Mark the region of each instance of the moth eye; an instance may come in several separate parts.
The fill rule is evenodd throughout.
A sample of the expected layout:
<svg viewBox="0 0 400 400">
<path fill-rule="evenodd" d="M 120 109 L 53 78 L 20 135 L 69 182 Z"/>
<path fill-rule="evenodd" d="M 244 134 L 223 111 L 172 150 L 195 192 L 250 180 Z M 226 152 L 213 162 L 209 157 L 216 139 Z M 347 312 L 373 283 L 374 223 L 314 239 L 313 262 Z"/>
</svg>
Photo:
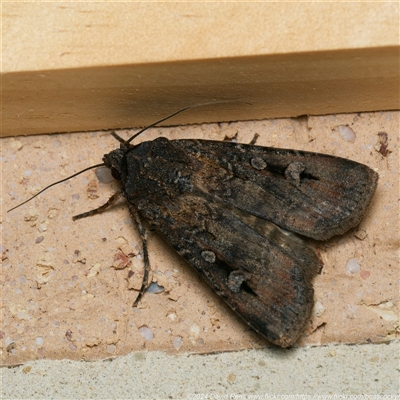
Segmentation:
<svg viewBox="0 0 400 400">
<path fill-rule="evenodd" d="M 112 167 L 111 170 L 111 174 L 114 179 L 119 180 L 121 179 L 121 176 L 120 171 L 115 168 Z"/>
</svg>

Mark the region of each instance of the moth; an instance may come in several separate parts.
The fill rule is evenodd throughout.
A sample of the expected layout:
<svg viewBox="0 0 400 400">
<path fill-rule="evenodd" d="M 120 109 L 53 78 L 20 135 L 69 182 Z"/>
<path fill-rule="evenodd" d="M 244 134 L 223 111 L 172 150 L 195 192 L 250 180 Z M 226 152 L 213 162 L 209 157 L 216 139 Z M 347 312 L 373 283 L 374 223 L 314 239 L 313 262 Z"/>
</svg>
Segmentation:
<svg viewBox="0 0 400 400">
<path fill-rule="evenodd" d="M 120 147 L 103 156 L 103 163 L 87 168 L 40 191 L 36 196 L 52 186 L 93 168 L 105 165 L 122 186 L 102 207 L 76 216 L 74 220 L 102 212 L 116 202 L 120 197 L 124 197 L 142 240 L 145 269 L 142 286 L 134 306 L 137 305 L 147 286 L 150 267 L 145 221 L 173 247 L 199 274 L 224 301 L 252 328 L 271 342 L 282 347 L 288 347 L 294 344 L 304 329 L 313 309 L 313 279 L 320 270 L 321 263 L 313 248 L 303 238 L 326 240 L 336 235 L 340 235 L 359 224 L 371 201 L 378 182 L 378 174 L 367 166 L 347 159 L 316 153 L 226 142 L 199 140 L 169 140 L 162 137 L 135 145 L 129 143 L 144 131 L 191 107 L 187 107 L 143 129 L 126 141 L 114 132 L 110 133 L 120 142 Z"/>
</svg>

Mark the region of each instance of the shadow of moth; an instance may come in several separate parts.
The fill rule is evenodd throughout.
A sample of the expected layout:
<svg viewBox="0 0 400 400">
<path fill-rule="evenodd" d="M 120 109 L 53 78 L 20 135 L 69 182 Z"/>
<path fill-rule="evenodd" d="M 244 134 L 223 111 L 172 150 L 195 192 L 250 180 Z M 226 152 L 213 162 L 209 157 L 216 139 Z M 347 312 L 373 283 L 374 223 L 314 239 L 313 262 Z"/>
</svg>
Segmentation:
<svg viewBox="0 0 400 400">
<path fill-rule="evenodd" d="M 147 247 L 147 235 L 143 223 L 144 219 L 191 265 L 212 288 L 249 326 L 270 341 L 282 347 L 289 347 L 297 340 L 309 318 L 313 307 L 313 279 L 320 269 L 320 260 L 312 248 L 300 236 L 323 240 L 342 234 L 359 223 L 365 213 L 377 186 L 378 174 L 365 165 L 346 159 L 323 154 L 226 142 L 199 140 L 169 140 L 162 137 L 135 145 L 129 143 L 145 130 L 191 107 L 187 107 L 143 129 L 126 141 L 112 131 L 113 136 L 120 142 L 120 147 L 103 156 L 103 163 L 88 168 L 47 187 L 18 207 L 52 186 L 93 168 L 106 165 L 122 187 L 105 204 L 97 209 L 75 216 L 74 220 L 102 212 L 124 196 L 142 239 L 145 269 L 142 286 L 134 306 L 138 303 L 148 285 L 150 265 Z"/>
</svg>

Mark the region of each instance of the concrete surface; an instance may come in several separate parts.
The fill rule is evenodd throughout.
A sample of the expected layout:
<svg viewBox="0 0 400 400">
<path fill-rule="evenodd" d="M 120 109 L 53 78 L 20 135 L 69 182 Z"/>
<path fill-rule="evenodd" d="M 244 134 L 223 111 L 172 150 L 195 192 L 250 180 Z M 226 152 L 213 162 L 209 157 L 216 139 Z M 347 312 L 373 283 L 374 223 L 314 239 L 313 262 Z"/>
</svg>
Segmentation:
<svg viewBox="0 0 400 400">
<path fill-rule="evenodd" d="M 274 395 L 332 395 L 364 395 L 385 396 L 385 399 L 399 398 L 399 341 L 394 341 L 388 344 L 346 345 L 333 345 L 285 350 L 274 348 L 205 355 L 191 355 L 187 354 L 174 356 L 159 352 L 137 352 L 111 360 L 91 362 L 81 362 L 68 360 L 54 361 L 45 360 L 33 361 L 21 366 L 2 369 L 2 399 L 130 399 L 158 398 L 187 399 L 265 399 Z"/>
</svg>

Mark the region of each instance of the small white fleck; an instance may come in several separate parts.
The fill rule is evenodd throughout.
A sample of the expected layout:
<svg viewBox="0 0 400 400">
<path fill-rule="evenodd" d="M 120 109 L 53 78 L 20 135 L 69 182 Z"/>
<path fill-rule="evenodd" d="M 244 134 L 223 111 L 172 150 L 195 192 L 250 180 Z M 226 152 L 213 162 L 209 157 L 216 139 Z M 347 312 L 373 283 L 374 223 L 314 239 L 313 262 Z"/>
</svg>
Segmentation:
<svg viewBox="0 0 400 400">
<path fill-rule="evenodd" d="M 13 152 L 21 150 L 23 146 L 22 144 L 23 143 L 18 140 L 13 140 L 10 142 L 10 146 Z"/>
<path fill-rule="evenodd" d="M 347 125 L 339 125 L 338 128 L 338 130 L 343 139 L 349 142 L 353 142 L 355 140 L 356 136 L 353 130 Z"/>
<path fill-rule="evenodd" d="M 317 301 L 314 306 L 313 313 L 315 317 L 321 317 L 325 310 L 323 304 L 319 301 Z"/>
<path fill-rule="evenodd" d="M 146 292 L 150 293 L 154 293 L 156 294 L 160 293 L 164 291 L 164 287 L 163 287 L 159 285 L 155 282 L 152 282 L 146 290 Z"/>
<path fill-rule="evenodd" d="M 177 317 L 175 313 L 173 312 L 169 313 L 167 316 L 171 321 L 175 321 Z"/>
<path fill-rule="evenodd" d="M 361 267 L 358 260 L 356 258 L 352 258 L 348 260 L 346 266 L 346 272 L 349 274 L 354 274 L 360 271 Z"/>
<path fill-rule="evenodd" d="M 171 278 L 173 275 L 171 271 L 167 270 L 166 272 L 165 270 L 165 277 L 167 278 Z"/>
<path fill-rule="evenodd" d="M 37 337 L 35 340 L 35 344 L 38 346 L 43 346 L 44 342 L 44 338 L 42 337 Z"/>
<path fill-rule="evenodd" d="M 115 353 L 116 349 L 116 346 L 114 345 L 109 345 L 107 348 L 107 352 L 113 354 L 111 353 Z"/>
<path fill-rule="evenodd" d="M 181 336 L 178 336 L 173 339 L 173 344 L 176 349 L 179 350 L 179 348 L 183 345 L 183 341 Z"/>
<path fill-rule="evenodd" d="M 151 341 L 154 337 L 154 335 L 152 331 L 148 326 L 144 325 L 138 328 L 138 329 L 141 334 L 146 341 Z"/>
<path fill-rule="evenodd" d="M 23 312 L 20 312 L 17 314 L 17 318 L 21 320 L 29 320 L 30 318 L 31 317 L 27 314 Z"/>
</svg>

